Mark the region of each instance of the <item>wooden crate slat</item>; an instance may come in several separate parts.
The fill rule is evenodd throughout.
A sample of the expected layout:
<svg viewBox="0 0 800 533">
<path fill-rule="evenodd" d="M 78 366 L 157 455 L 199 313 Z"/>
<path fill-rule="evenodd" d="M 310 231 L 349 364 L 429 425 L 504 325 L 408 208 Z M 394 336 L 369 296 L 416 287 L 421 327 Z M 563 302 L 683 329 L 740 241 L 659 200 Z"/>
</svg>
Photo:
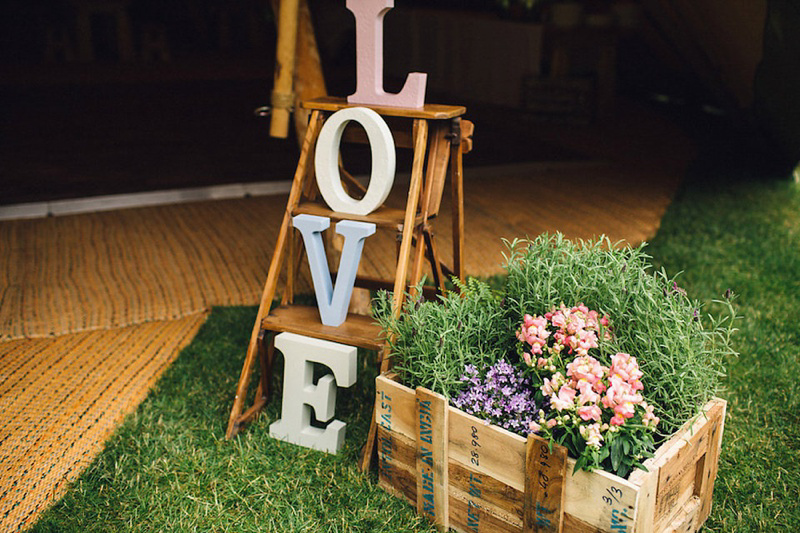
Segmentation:
<svg viewBox="0 0 800 533">
<path fill-rule="evenodd" d="M 451 489 L 450 496 L 450 526 L 458 531 L 472 533 L 521 533 L 521 521 L 517 524 L 501 517 L 485 508 L 476 507 L 473 500 L 468 499 Z"/>
<path fill-rule="evenodd" d="M 547 533 L 561 533 L 563 523 L 562 519 L 564 500 L 564 490 L 566 482 L 567 448 L 551 443 L 535 435 L 529 435 L 527 440 L 526 457 L 526 467 L 524 503 L 524 532 Z"/>
<path fill-rule="evenodd" d="M 441 531 L 449 530 L 448 481 L 448 417 L 449 411 L 447 398 L 424 388 L 420 387 L 416 389 L 416 427 L 417 457 L 416 463 L 417 471 L 417 512 L 433 521 Z"/>
<path fill-rule="evenodd" d="M 498 427 L 489 425 L 477 418 L 454 408 L 450 408 L 450 458 L 481 473 L 495 477 L 496 479 L 522 493 L 525 487 L 525 461 L 526 439 Z"/>
<path fill-rule="evenodd" d="M 416 505 L 417 476 L 416 463 L 416 442 L 403 436 L 378 426 L 377 432 L 378 465 L 379 485 L 393 494 L 404 499 L 412 505 Z"/>
<path fill-rule="evenodd" d="M 494 531 L 493 526 L 502 531 L 522 531 L 523 503 L 523 493 L 497 480 L 493 477 L 479 472 L 451 459 L 449 463 L 451 514 L 451 527 L 461 527 L 468 531 Z M 469 512 L 469 516 L 460 516 L 457 510 L 465 506 Z M 462 502 L 453 508 L 453 500 Z"/>
</svg>

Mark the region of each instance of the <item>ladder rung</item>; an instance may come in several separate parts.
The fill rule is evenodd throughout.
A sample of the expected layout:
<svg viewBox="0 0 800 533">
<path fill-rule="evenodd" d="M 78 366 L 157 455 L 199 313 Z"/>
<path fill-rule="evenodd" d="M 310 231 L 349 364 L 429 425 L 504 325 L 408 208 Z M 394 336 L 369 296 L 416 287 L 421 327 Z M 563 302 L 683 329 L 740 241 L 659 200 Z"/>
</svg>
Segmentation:
<svg viewBox="0 0 800 533">
<path fill-rule="evenodd" d="M 364 222 L 370 222 L 382 227 L 402 227 L 404 223 L 405 211 L 401 209 L 390 208 L 382 206 L 377 209 L 368 215 L 361 216 L 337 212 L 333 211 L 322 204 L 314 202 L 304 202 L 299 205 L 293 210 L 292 215 L 303 214 L 307 214 L 331 218 L 334 220 L 354 220 Z M 422 217 L 418 214 L 414 222 L 418 224 L 422 222 Z"/>
<path fill-rule="evenodd" d="M 379 350 L 383 348 L 383 340 L 381 327 L 376 323 L 372 317 L 355 314 L 348 314 L 346 321 L 340 326 L 336 327 L 328 326 L 321 323 L 318 309 L 314 306 L 291 305 L 276 307 L 264 318 L 261 325 L 262 329 L 277 332 L 288 332 L 359 347 L 371 350 Z"/>
</svg>

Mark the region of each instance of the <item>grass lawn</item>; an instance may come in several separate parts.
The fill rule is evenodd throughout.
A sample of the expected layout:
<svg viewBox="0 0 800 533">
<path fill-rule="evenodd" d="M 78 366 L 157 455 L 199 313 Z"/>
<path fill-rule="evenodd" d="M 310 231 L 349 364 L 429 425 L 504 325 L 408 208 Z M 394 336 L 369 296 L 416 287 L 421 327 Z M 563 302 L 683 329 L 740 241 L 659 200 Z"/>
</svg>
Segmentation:
<svg viewBox="0 0 800 533">
<path fill-rule="evenodd" d="M 365 439 L 374 388 L 374 364 L 360 364 L 358 385 L 338 393 L 336 417 L 348 423 L 345 449 L 336 457 L 273 440 L 268 435 L 268 425 L 279 417 L 279 395 L 261 418 L 230 443 L 223 435 L 255 312 L 255 308 L 216 308 L 194 342 L 183 352 L 135 414 L 128 418 L 99 456 L 62 499 L 35 524 L 32 531 L 433 531 L 408 505 L 378 489 L 374 475 L 361 475 L 356 466 L 359 450 Z M 740 356 L 727 362 L 728 372 L 722 396 L 730 401 L 712 513 L 705 531 L 800 531 L 800 394 L 798 384 L 800 361 L 800 187 L 787 178 L 758 176 L 736 164 L 720 165 L 718 160 L 696 167 L 666 215 L 660 231 L 648 249 L 656 265 L 665 267 L 670 276 L 680 271 L 683 288 L 714 310 L 712 302 L 730 288 L 738 295 L 735 302 L 741 318 L 735 344 Z"/>
</svg>

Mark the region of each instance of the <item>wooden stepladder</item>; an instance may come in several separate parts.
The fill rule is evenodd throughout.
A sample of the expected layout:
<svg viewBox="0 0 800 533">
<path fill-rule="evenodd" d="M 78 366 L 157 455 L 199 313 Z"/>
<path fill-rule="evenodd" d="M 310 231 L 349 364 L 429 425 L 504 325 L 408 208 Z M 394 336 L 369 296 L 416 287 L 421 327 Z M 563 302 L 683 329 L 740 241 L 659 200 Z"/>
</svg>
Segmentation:
<svg viewBox="0 0 800 533">
<path fill-rule="evenodd" d="M 274 355 L 273 333 L 288 332 L 377 351 L 383 355 L 385 344 L 380 328 L 371 317 L 350 313 L 342 325 L 335 327 L 322 324 L 317 307 L 293 304 L 295 279 L 303 255 L 301 235 L 293 230 L 292 220 L 295 215 L 306 214 L 328 217 L 333 220 L 353 220 L 373 223 L 380 229 L 396 232 L 398 241 L 395 277 L 391 280 L 357 277 L 354 286 L 372 289 L 385 288 L 393 290 L 393 313 L 401 313 L 404 294 L 420 282 L 426 258 L 430 264 L 437 290 L 444 291 L 445 273 L 463 278 L 463 200 L 462 155 L 471 149 L 473 124 L 463 118 L 465 107 L 428 104 L 418 109 L 349 105 L 343 99 L 324 97 L 302 104 L 312 112 L 265 284 L 230 416 L 226 436 L 229 440 L 238 433 L 243 425 L 253 420 L 268 402 Z M 383 206 L 366 215 L 336 213 L 317 198 L 317 189 L 312 161 L 317 139 L 323 124 L 333 113 L 351 107 L 369 107 L 391 124 L 395 146 L 413 150 L 412 168 L 405 208 L 395 209 Z M 442 262 L 436 247 L 432 225 L 440 209 L 446 178 L 450 176 L 452 196 L 453 267 L 449 270 Z M 262 369 L 254 404 L 245 409 L 245 397 L 257 359 Z M 283 274 L 285 283 L 280 306 L 272 307 L 279 280 Z M 364 467 L 368 467 L 374 431 L 373 419 Z M 388 370 L 389 360 L 382 356 L 381 371 Z M 358 184 L 343 171 L 343 181 Z"/>
</svg>

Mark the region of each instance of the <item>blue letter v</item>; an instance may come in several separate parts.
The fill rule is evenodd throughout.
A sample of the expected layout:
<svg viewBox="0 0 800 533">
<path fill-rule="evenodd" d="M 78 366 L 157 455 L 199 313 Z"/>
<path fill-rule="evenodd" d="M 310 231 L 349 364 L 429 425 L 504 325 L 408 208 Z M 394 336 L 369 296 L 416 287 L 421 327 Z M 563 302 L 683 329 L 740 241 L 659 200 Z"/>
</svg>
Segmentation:
<svg viewBox="0 0 800 533">
<path fill-rule="evenodd" d="M 340 259 L 335 288 L 334 289 L 325 252 L 321 233 L 330 226 L 330 218 L 304 214 L 293 217 L 293 225 L 301 232 L 306 248 L 319 311 L 322 323 L 329 326 L 339 326 L 345 321 L 350 300 L 365 239 L 376 232 L 376 224 L 347 220 L 342 220 L 336 224 L 336 232 L 344 237 L 344 245 Z"/>
</svg>

